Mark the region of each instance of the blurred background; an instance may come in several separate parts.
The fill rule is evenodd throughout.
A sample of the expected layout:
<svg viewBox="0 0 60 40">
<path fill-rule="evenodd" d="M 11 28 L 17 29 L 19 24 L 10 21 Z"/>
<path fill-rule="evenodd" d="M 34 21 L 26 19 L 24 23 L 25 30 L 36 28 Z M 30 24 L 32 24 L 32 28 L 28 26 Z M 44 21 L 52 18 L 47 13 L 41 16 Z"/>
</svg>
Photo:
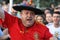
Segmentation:
<svg viewBox="0 0 60 40">
<path fill-rule="evenodd" d="M 60 0 L 32 0 L 36 5 L 36 6 L 42 9 L 47 8 L 45 7 L 50 7 L 52 3 L 53 4 L 56 6 L 59 4 L 60 4 Z M 18 3 L 18 4 L 22 2 L 24 0 L 13 0 L 13 3 Z M 0 0 L 0 3 L 4 1 L 7 3 L 5 4 L 9 3 L 9 0 Z M 26 0 L 29 1 L 31 0 Z M 37 5 L 37 4 L 38 4 L 39 5 Z"/>
</svg>

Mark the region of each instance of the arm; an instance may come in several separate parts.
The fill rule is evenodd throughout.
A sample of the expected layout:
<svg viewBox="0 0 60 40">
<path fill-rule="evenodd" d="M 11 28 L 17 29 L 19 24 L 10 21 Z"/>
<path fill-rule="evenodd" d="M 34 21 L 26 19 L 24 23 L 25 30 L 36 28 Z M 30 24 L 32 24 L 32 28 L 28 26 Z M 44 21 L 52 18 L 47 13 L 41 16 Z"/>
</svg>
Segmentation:
<svg viewBox="0 0 60 40">
<path fill-rule="evenodd" d="M 17 17 L 15 17 L 11 15 L 7 12 L 3 10 L 2 9 L 0 6 L 0 16 L 3 20 L 4 22 L 3 23 L 3 27 L 7 28 L 8 27 L 14 23 L 16 18 Z"/>
<path fill-rule="evenodd" d="M 4 11 L 0 5 L 0 18 L 4 19 L 5 17 Z"/>
<path fill-rule="evenodd" d="M 45 33 L 45 36 L 46 40 L 59 40 L 55 37 L 52 37 L 54 36 L 50 33 L 48 27 Z"/>
</svg>

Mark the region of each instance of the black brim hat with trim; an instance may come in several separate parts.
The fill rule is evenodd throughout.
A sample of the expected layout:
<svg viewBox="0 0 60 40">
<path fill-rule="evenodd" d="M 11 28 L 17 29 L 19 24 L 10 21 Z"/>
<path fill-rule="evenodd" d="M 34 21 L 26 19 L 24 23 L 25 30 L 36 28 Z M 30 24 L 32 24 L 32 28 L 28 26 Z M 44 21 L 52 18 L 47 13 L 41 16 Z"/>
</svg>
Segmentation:
<svg viewBox="0 0 60 40">
<path fill-rule="evenodd" d="M 37 7 L 33 7 L 30 5 L 23 4 L 21 5 L 13 6 L 13 9 L 17 11 L 21 11 L 20 12 L 23 10 L 29 10 L 35 12 L 36 15 L 41 15 L 43 12 L 39 9 L 35 8 Z"/>
</svg>

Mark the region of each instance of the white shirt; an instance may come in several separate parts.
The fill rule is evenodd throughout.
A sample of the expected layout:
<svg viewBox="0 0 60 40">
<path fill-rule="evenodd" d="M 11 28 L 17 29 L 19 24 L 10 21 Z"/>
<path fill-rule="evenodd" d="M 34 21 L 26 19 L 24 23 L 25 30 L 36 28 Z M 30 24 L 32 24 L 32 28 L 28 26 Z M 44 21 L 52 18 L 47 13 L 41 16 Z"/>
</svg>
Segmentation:
<svg viewBox="0 0 60 40">
<path fill-rule="evenodd" d="M 50 33 L 54 35 L 52 36 L 57 36 L 60 40 L 60 25 L 58 28 L 54 27 L 54 24 L 50 24 L 52 25 L 46 25 L 49 29 Z"/>
<path fill-rule="evenodd" d="M 48 27 L 54 23 L 49 23 L 45 25 L 47 26 Z"/>
</svg>

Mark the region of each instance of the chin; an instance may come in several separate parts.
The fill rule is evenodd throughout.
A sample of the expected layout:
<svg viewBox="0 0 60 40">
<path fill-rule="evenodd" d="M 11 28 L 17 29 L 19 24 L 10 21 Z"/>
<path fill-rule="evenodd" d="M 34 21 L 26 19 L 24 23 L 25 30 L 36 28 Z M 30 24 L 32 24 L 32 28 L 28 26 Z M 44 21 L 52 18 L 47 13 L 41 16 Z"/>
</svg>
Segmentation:
<svg viewBox="0 0 60 40">
<path fill-rule="evenodd" d="M 26 25 L 33 25 L 30 23 L 28 24 Z"/>
<path fill-rule="evenodd" d="M 32 22 L 28 22 L 25 24 L 29 25 L 34 24 Z"/>
<path fill-rule="evenodd" d="M 58 22 L 55 22 L 55 24 L 58 24 Z"/>
<path fill-rule="evenodd" d="M 29 27 L 33 25 L 32 23 L 28 23 L 27 25 L 26 23 L 27 27 Z"/>
</svg>

